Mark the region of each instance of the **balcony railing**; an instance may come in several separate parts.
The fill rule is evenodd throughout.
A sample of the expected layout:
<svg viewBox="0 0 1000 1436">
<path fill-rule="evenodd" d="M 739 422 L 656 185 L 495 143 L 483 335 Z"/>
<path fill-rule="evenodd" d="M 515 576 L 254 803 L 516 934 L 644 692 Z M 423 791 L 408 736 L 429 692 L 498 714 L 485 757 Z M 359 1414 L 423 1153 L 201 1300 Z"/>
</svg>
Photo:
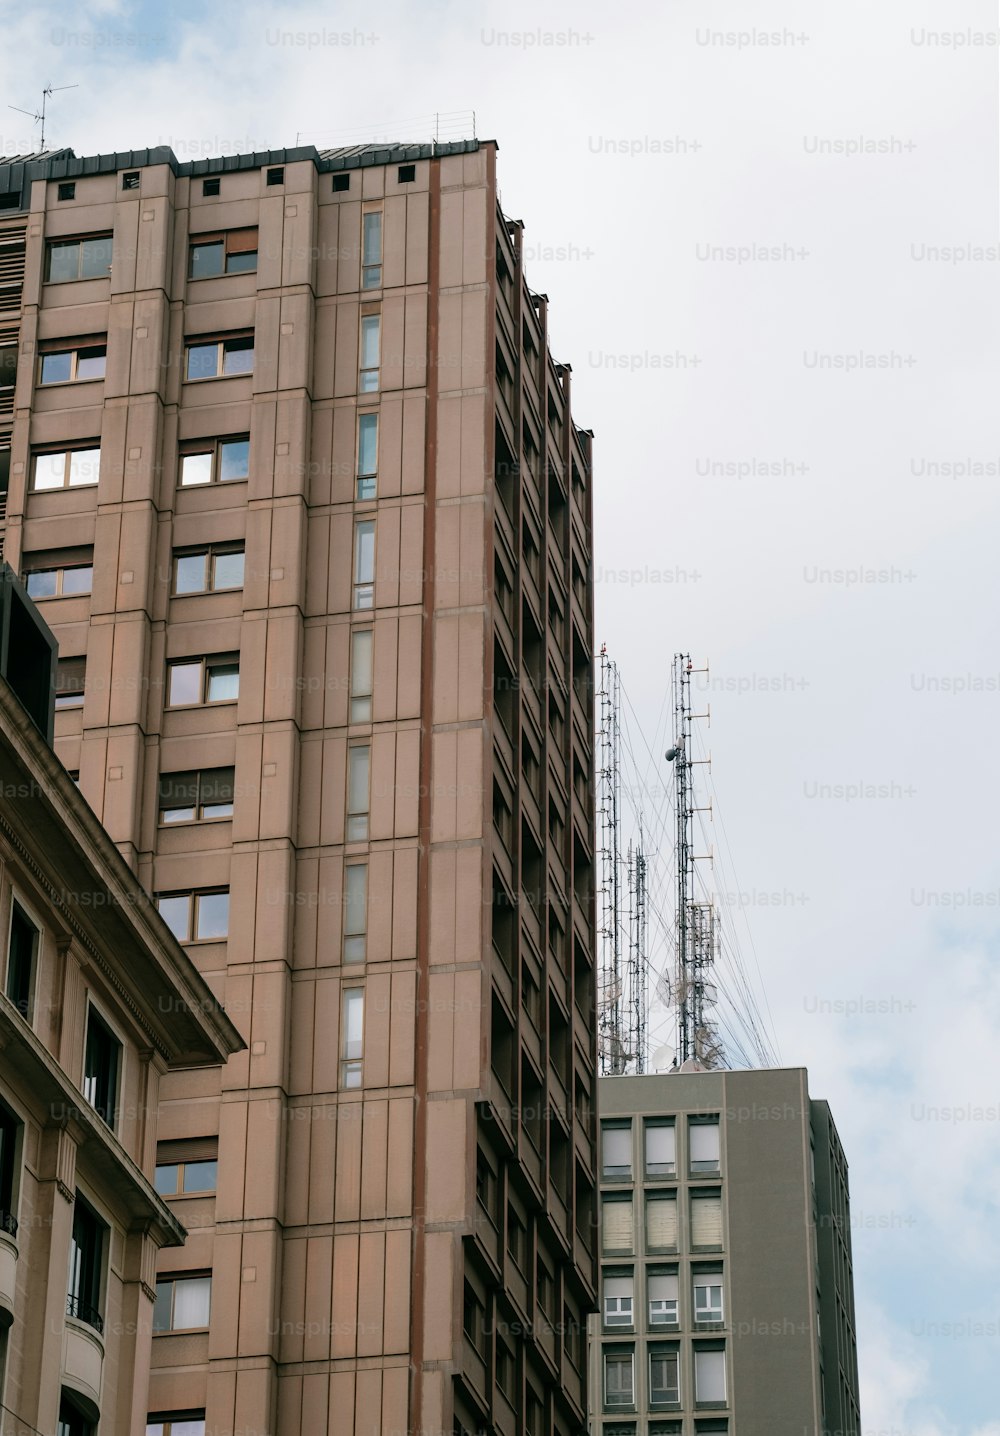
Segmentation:
<svg viewBox="0 0 1000 1436">
<path fill-rule="evenodd" d="M 94 1328 L 99 1334 L 103 1334 L 103 1319 L 98 1309 L 85 1301 L 81 1298 L 71 1293 L 67 1297 L 66 1311 L 68 1315 Z"/>
<path fill-rule="evenodd" d="M 18 1228 L 18 1223 L 16 1217 L 10 1212 L 0 1209 L 0 1230 L 7 1233 L 11 1237 L 16 1239 Z"/>
</svg>

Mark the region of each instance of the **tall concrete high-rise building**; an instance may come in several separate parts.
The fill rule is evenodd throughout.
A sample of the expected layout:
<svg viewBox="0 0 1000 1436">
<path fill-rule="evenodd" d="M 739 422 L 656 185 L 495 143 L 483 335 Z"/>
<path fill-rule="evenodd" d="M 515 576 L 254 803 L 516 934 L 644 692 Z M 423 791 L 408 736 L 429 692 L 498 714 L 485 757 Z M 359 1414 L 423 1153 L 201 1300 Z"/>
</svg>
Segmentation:
<svg viewBox="0 0 1000 1436">
<path fill-rule="evenodd" d="M 860 1429 L 847 1164 L 827 1103 L 809 1098 L 806 1070 L 696 1071 L 600 1079 L 601 1310 L 591 1321 L 589 1348 L 591 1436 L 775 1436 L 858 1436 Z"/>
<path fill-rule="evenodd" d="M 162 1194 L 190 1232 L 185 1248 L 162 1258 L 147 1416 L 151 1433 L 472 1433 L 572 1436 L 586 1420 L 585 1317 L 595 1302 L 595 1073 L 593 865 L 591 442 L 570 416 L 570 368 L 550 357 L 546 298 L 526 287 L 520 226 L 499 209 L 495 144 L 469 141 L 435 146 L 276 151 L 181 164 L 168 149 L 78 158 L 70 150 L 0 163 L 0 482 L 7 490 L 4 549 L 60 640 L 55 749 L 248 1043 L 221 1071 L 164 1074 L 159 1155 Z M 214 1191 L 197 1175 L 218 1163 Z"/>
</svg>

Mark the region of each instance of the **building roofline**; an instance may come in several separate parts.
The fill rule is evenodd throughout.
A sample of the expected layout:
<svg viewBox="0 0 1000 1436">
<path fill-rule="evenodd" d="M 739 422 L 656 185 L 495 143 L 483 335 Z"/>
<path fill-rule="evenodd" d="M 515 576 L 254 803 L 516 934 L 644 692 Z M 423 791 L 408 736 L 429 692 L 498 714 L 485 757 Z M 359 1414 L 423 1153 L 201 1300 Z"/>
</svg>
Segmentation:
<svg viewBox="0 0 1000 1436">
<path fill-rule="evenodd" d="M 209 176 L 310 161 L 320 173 L 473 153 L 483 147 L 497 144 L 492 140 L 470 139 L 444 142 L 368 144 L 322 149 L 307 145 L 180 161 L 169 145 L 88 156 L 77 156 L 71 148 L 32 155 L 0 156 L 0 195 L 23 190 L 35 180 L 52 181 L 108 174 L 166 164 L 176 177 Z"/>
</svg>

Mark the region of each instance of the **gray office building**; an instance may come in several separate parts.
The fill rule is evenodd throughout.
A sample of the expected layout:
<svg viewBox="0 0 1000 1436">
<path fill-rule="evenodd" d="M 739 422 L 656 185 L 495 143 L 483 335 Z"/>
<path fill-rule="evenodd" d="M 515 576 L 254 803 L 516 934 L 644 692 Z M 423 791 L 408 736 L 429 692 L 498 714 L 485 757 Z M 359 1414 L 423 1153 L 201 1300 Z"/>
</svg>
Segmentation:
<svg viewBox="0 0 1000 1436">
<path fill-rule="evenodd" d="M 601 1275 L 599 1316 L 591 1318 L 589 1360 L 590 1436 L 856 1436 L 860 1430 L 847 1165 L 827 1103 L 809 1097 L 805 1069 L 690 1071 L 604 1078 L 599 1082 Z"/>
</svg>

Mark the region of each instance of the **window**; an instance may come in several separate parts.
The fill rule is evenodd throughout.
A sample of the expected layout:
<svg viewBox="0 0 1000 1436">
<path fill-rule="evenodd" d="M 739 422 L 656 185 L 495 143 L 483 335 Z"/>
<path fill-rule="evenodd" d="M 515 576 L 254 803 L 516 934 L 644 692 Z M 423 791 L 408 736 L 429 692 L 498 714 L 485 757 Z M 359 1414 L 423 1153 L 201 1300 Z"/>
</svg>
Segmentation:
<svg viewBox="0 0 1000 1436">
<path fill-rule="evenodd" d="M 363 961 L 366 955 L 367 894 L 368 876 L 368 866 L 364 863 L 354 863 L 344 867 L 344 924 L 342 960 L 346 963 Z"/>
<path fill-rule="evenodd" d="M 254 339 L 251 334 L 221 339 L 189 341 L 186 346 L 185 378 L 190 381 L 249 374 L 254 370 Z"/>
<path fill-rule="evenodd" d="M 245 436 L 235 436 L 230 438 L 189 443 L 184 445 L 180 458 L 180 486 L 187 487 L 248 479 L 249 473 L 249 438 Z"/>
<path fill-rule="evenodd" d="M 721 1194 L 717 1192 L 702 1192 L 694 1191 L 691 1195 L 691 1245 L 696 1248 L 720 1248 L 722 1244 L 722 1209 Z"/>
<path fill-rule="evenodd" d="M 56 1432 L 56 1436 L 93 1436 L 95 1429 L 94 1425 L 74 1403 L 68 1394 L 64 1390 L 61 1396 Z"/>
<path fill-rule="evenodd" d="M 173 593 L 178 596 L 199 593 L 241 589 L 244 582 L 244 564 L 245 552 L 242 546 L 215 546 L 206 549 L 174 553 Z"/>
<path fill-rule="evenodd" d="M 266 170 L 266 186 L 282 185 L 284 182 L 284 167 L 272 167 Z"/>
<path fill-rule="evenodd" d="M 407 183 L 415 181 L 415 165 L 402 165 L 398 166 L 397 178 L 399 183 Z"/>
<path fill-rule="evenodd" d="M 108 1229 L 77 1191 L 75 1198 L 71 1241 L 67 1298 L 67 1315 L 91 1326 L 99 1332 L 103 1332 L 103 1319 L 101 1314 L 104 1252 Z"/>
<path fill-rule="evenodd" d="M 507 1214 L 507 1252 L 515 1266 L 524 1274 L 526 1267 L 527 1239 L 527 1230 L 525 1222 L 516 1208 L 512 1203 L 508 1203 Z"/>
<path fill-rule="evenodd" d="M 359 392 L 364 393 L 377 391 L 379 387 L 380 341 L 380 315 L 363 315 L 361 319 Z"/>
<path fill-rule="evenodd" d="M 632 1169 L 631 1142 L 631 1124 L 623 1125 L 603 1124 L 602 1129 L 602 1174 L 604 1178 L 630 1178 Z"/>
<path fill-rule="evenodd" d="M 355 531 L 353 606 L 354 610 L 371 609 L 374 605 L 375 547 L 375 520 L 368 520 L 355 524 Z"/>
<path fill-rule="evenodd" d="M 695 1401 L 699 1404 L 726 1404 L 726 1380 L 725 1351 L 723 1347 L 696 1346 L 694 1352 Z"/>
<path fill-rule="evenodd" d="M 553 1275 L 548 1265 L 539 1252 L 536 1256 L 536 1291 L 537 1303 L 542 1312 L 548 1317 L 552 1317 L 554 1306 L 555 1287 Z"/>
<path fill-rule="evenodd" d="M 606 1408 L 634 1406 L 635 1402 L 634 1371 L 634 1353 L 630 1350 L 618 1350 L 606 1349 L 604 1355 L 604 1402 Z"/>
<path fill-rule="evenodd" d="M 60 597 L 88 595 L 92 592 L 93 561 L 85 564 L 68 564 L 64 566 L 30 568 L 24 575 L 25 586 L 30 597 L 35 600 Z"/>
<path fill-rule="evenodd" d="M 497 1174 L 490 1159 L 482 1149 L 477 1146 L 476 1163 L 476 1192 L 477 1200 L 494 1225 L 498 1225 L 498 1183 Z"/>
<path fill-rule="evenodd" d="M 496 1344 L 496 1384 L 507 1399 L 513 1404 L 514 1398 L 515 1376 L 515 1366 L 513 1353 L 503 1340 L 498 1338 Z"/>
<path fill-rule="evenodd" d="M 229 889 L 220 889 L 182 893 L 157 895 L 157 907 L 162 917 L 180 943 L 224 940 L 228 935 Z"/>
<path fill-rule="evenodd" d="M 722 1324 L 723 1320 L 723 1289 L 722 1272 L 720 1267 L 696 1269 L 693 1276 L 694 1319 L 696 1323 Z"/>
<path fill-rule="evenodd" d="M 17 902 L 13 900 L 12 905 L 8 951 L 6 994 L 25 1020 L 30 1020 L 31 1002 L 35 965 L 40 933 Z"/>
<path fill-rule="evenodd" d="M 0 344 L 0 388 L 13 388 L 16 383 L 19 350 L 17 344 Z"/>
<path fill-rule="evenodd" d="M 55 706 L 56 710 L 83 707 L 86 677 L 86 657 L 58 658 L 57 663 L 55 686 Z"/>
<path fill-rule="evenodd" d="M 60 202 L 75 200 L 75 182 L 63 182 L 58 184 L 57 189 L 57 201 Z"/>
<path fill-rule="evenodd" d="M 676 1271 L 651 1271 L 647 1274 L 647 1290 L 649 1306 L 649 1325 L 654 1326 L 676 1325 L 678 1321 L 678 1277 Z"/>
<path fill-rule="evenodd" d="M 40 355 L 39 380 L 40 385 L 46 385 L 104 379 L 106 367 L 106 343 L 98 343 L 64 350 L 48 350 Z"/>
<path fill-rule="evenodd" d="M 645 1169 L 647 1177 L 670 1176 L 675 1175 L 676 1167 L 675 1142 L 675 1128 L 673 1122 L 668 1123 L 647 1123 L 645 1130 Z"/>
<path fill-rule="evenodd" d="M 364 992 L 362 988 L 344 988 L 342 999 L 341 1073 L 341 1087 L 346 1088 L 359 1088 L 362 1084 L 364 1012 Z"/>
<path fill-rule="evenodd" d="M 239 659 L 235 656 L 226 655 L 173 661 L 167 664 L 167 707 L 176 707 L 235 702 L 239 695 Z"/>
<path fill-rule="evenodd" d="M 346 827 L 346 842 L 364 841 L 368 838 L 369 820 L 370 754 L 370 746 L 355 746 L 348 748 L 348 801 Z"/>
<path fill-rule="evenodd" d="M 202 181 L 202 193 L 203 197 L 210 197 L 219 196 L 221 192 L 221 182 L 219 177 L 207 178 Z"/>
<path fill-rule="evenodd" d="M 100 475 L 101 451 L 99 446 L 92 445 L 75 449 L 39 453 L 34 456 L 32 490 L 37 491 L 96 485 Z"/>
<path fill-rule="evenodd" d="M 605 1328 L 623 1327 L 630 1328 L 634 1325 L 634 1279 L 632 1273 L 615 1273 L 605 1272 L 603 1286 L 603 1320 Z"/>
<path fill-rule="evenodd" d="M 717 1174 L 720 1168 L 720 1131 L 718 1117 L 707 1121 L 691 1119 L 688 1128 L 690 1170 L 692 1174 Z"/>
<path fill-rule="evenodd" d="M 203 821 L 232 817 L 234 801 L 234 768 L 230 767 L 161 774 L 159 784 L 159 823 L 164 824 Z"/>
<path fill-rule="evenodd" d="M 148 1416 L 144 1436 L 205 1436 L 205 1413 L 200 1410 L 174 1413 L 155 1413 Z"/>
<path fill-rule="evenodd" d="M 164 1197 L 212 1193 L 216 1191 L 218 1162 L 214 1158 L 173 1163 L 158 1163 L 155 1172 L 155 1190 Z"/>
<path fill-rule="evenodd" d="M 211 1276 L 206 1273 L 193 1276 L 160 1278 L 156 1284 L 156 1295 L 153 1312 L 153 1334 L 182 1330 L 200 1329 L 208 1326 L 211 1306 Z"/>
<path fill-rule="evenodd" d="M 110 271 L 112 259 L 112 236 L 108 234 L 74 239 L 48 242 L 46 249 L 46 281 L 51 282 L 66 282 L 96 278 L 107 278 Z"/>
<path fill-rule="evenodd" d="M 633 1205 L 631 1197 L 623 1198 L 606 1198 L 602 1199 L 602 1244 L 605 1251 L 632 1251 L 634 1247 L 634 1232 Z"/>
<path fill-rule="evenodd" d="M 87 1027 L 82 1091 L 85 1097 L 109 1127 L 114 1130 L 116 1122 L 119 1078 L 122 1064 L 123 1046 L 94 1008 L 90 1006 L 87 1016 Z"/>
<path fill-rule="evenodd" d="M 122 174 L 122 191 L 128 191 L 139 190 L 140 186 L 140 176 L 139 172 L 128 172 Z"/>
<path fill-rule="evenodd" d="M 356 496 L 358 500 L 372 499 L 376 496 L 378 447 L 378 415 L 374 413 L 366 413 L 359 416 L 358 433 L 358 459 L 356 489 Z"/>
<path fill-rule="evenodd" d="M 366 290 L 380 287 L 382 279 L 382 215 L 380 211 L 364 213 L 362 220 L 362 288 Z"/>
<path fill-rule="evenodd" d="M 249 228 L 222 233 L 199 235 L 191 240 L 189 251 L 189 278 L 196 279 L 256 271 L 258 252 L 258 228 Z"/>
<path fill-rule="evenodd" d="M 350 722 L 370 722 L 372 715 L 373 652 L 373 631 L 369 629 L 355 629 L 351 635 L 350 693 Z"/>
<path fill-rule="evenodd" d="M 647 1193 L 645 1198 L 646 1216 L 646 1235 L 647 1249 L 651 1251 L 676 1249 L 678 1242 L 677 1204 L 675 1193 L 665 1194 Z"/>
<path fill-rule="evenodd" d="M 651 1347 L 649 1353 L 649 1398 L 651 1407 L 678 1403 L 680 1399 L 679 1382 L 679 1351 L 673 1347 Z"/>
<path fill-rule="evenodd" d="M 475 1350 L 485 1362 L 487 1354 L 487 1346 L 485 1310 L 478 1294 L 469 1283 L 465 1281 L 463 1289 L 463 1330 Z"/>
<path fill-rule="evenodd" d="M 335 174 L 332 178 L 332 191 L 336 193 L 348 192 L 350 188 L 350 174 Z"/>
<path fill-rule="evenodd" d="M 0 1229 L 15 1238 L 18 1224 L 15 1216 L 16 1200 L 15 1194 L 17 1182 L 19 1155 L 18 1149 L 21 1124 L 5 1104 L 0 1103 Z"/>
</svg>

